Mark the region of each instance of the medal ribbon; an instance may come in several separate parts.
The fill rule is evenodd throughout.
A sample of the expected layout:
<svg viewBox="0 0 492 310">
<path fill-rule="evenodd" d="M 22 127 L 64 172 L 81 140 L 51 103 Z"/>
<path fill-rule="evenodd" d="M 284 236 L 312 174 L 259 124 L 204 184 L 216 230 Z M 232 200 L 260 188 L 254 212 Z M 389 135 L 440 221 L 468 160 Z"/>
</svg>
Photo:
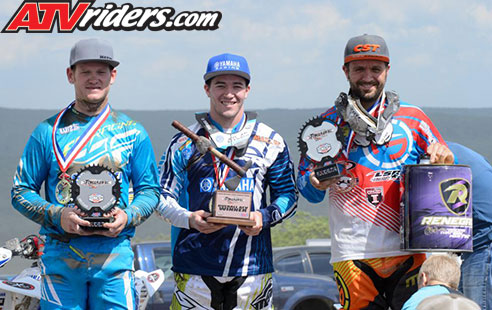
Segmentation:
<svg viewBox="0 0 492 310">
<path fill-rule="evenodd" d="M 220 172 L 219 167 L 220 169 L 220 163 L 215 157 L 213 154 L 211 154 L 213 162 L 215 174 L 216 176 L 216 180 L 219 186 L 218 185 L 218 189 L 222 188 L 223 185 L 230 170 L 230 168 L 228 165 L 224 172 L 223 175 L 222 180 L 220 180 Z M 230 157 L 231 160 L 233 160 L 235 155 L 235 150 L 232 148 L 229 153 L 231 154 Z M 218 166 L 217 164 L 218 162 Z"/>
<path fill-rule="evenodd" d="M 95 134 L 108 117 L 110 113 L 110 107 L 108 103 L 103 111 L 96 117 L 92 119 L 87 128 L 77 140 L 73 146 L 69 150 L 66 157 L 64 156 L 61 148 L 56 140 L 56 134 L 58 127 L 65 112 L 69 110 L 75 103 L 75 100 L 67 107 L 60 112 L 57 116 L 54 125 L 53 124 L 52 139 L 53 147 L 58 164 L 62 172 L 62 176 L 65 176 L 68 168 L 80 152 Z"/>
</svg>

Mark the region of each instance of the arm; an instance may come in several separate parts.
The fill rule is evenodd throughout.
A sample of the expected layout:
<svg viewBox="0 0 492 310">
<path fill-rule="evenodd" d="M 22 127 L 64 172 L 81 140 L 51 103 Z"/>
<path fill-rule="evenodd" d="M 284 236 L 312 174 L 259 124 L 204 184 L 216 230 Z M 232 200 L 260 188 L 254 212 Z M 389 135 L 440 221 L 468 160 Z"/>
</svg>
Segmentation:
<svg viewBox="0 0 492 310">
<path fill-rule="evenodd" d="M 290 158 L 288 147 L 284 144 L 283 150 L 279 153 L 272 165 L 268 168 L 266 176 L 267 181 L 270 188 L 270 194 L 271 204 L 265 208 L 260 210 L 264 227 L 268 227 L 273 226 L 281 222 L 285 219 L 294 215 L 297 207 L 298 193 L 295 184 L 295 178 L 293 164 Z"/>
<path fill-rule="evenodd" d="M 453 164 L 455 161 L 454 156 L 437 129 L 429 118 L 422 110 L 419 109 L 409 110 L 409 116 L 405 117 L 405 121 L 411 123 L 413 118 L 420 120 L 417 128 L 412 131 L 417 142 L 417 146 L 430 156 L 430 162 L 436 164 Z"/>
<path fill-rule="evenodd" d="M 129 207 L 124 210 L 128 218 L 126 225 L 131 227 L 139 225 L 145 221 L 153 212 L 159 200 L 158 175 L 152 146 L 149 138 L 146 132 L 143 129 L 139 136 L 143 138 L 140 143 L 136 143 L 134 150 L 129 163 L 131 168 L 130 177 L 133 185 L 134 193 L 134 198 Z"/>
<path fill-rule="evenodd" d="M 192 213 L 178 203 L 178 198 L 181 196 L 185 179 L 186 164 L 182 163 L 180 154 L 178 152 L 178 145 L 177 141 L 181 135 L 177 134 L 172 140 L 165 153 L 162 155 L 159 168 L 160 172 L 160 199 L 156 211 L 157 215 L 162 219 L 177 227 L 189 229 L 189 218 Z M 185 146 L 192 142 L 189 140 L 182 144 Z"/>
<path fill-rule="evenodd" d="M 62 206 L 60 205 L 51 203 L 42 198 L 39 193 L 42 185 L 48 177 L 49 167 L 50 162 L 49 158 L 51 153 L 51 146 L 44 142 L 43 132 L 49 131 L 43 122 L 33 133 L 28 142 L 25 148 L 14 176 L 13 185 L 11 192 L 12 203 L 13 207 L 26 217 L 42 226 L 50 227 L 58 227 L 61 233 L 61 216 Z"/>
<path fill-rule="evenodd" d="M 206 222 L 206 218 L 212 214 L 203 210 L 199 210 L 194 212 L 189 211 L 189 207 L 180 205 L 188 203 L 178 198 L 184 196 L 187 173 L 186 169 L 188 162 L 184 157 L 181 151 L 186 148 L 194 148 L 191 144 L 191 140 L 188 140 L 183 143 L 176 143 L 184 135 L 178 134 L 171 142 L 167 150 L 162 157 L 160 169 L 161 175 L 160 181 L 161 189 L 161 194 L 159 203 L 156 210 L 157 216 L 173 225 L 173 226 L 188 229 L 193 228 L 203 233 L 212 233 L 226 226 Z M 193 153 L 193 149 L 189 152 Z"/>
<path fill-rule="evenodd" d="M 303 157 L 301 157 L 298 168 L 297 184 L 298 188 L 301 193 L 309 202 L 314 203 L 319 203 L 324 199 L 326 191 L 330 184 L 325 187 L 323 183 L 331 181 L 326 181 L 319 184 L 319 181 L 313 176 L 311 177 L 312 172 L 310 169 L 310 163 Z"/>
</svg>

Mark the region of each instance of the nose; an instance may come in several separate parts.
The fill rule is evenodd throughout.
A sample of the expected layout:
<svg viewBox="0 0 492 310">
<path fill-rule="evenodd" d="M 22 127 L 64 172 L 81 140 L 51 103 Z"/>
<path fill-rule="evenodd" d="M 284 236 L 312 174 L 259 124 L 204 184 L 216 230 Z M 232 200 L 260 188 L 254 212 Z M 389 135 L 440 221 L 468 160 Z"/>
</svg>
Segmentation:
<svg viewBox="0 0 492 310">
<path fill-rule="evenodd" d="M 232 86 L 229 86 L 224 89 L 223 97 L 224 96 L 230 98 L 234 97 L 234 93 L 233 88 Z"/>
<path fill-rule="evenodd" d="M 374 78 L 370 70 L 364 70 L 361 77 L 361 81 L 367 82 L 371 82 L 375 79 Z"/>
</svg>

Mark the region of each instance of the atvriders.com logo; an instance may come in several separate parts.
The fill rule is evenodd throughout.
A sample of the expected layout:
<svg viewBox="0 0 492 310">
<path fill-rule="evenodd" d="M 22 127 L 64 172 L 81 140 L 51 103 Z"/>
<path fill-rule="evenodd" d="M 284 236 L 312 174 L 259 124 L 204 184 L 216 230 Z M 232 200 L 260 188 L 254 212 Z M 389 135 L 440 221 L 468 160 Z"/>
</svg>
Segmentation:
<svg viewBox="0 0 492 310">
<path fill-rule="evenodd" d="M 24 0 L 1 33 L 16 33 L 23 29 L 28 33 L 47 33 L 52 32 L 56 23 L 57 31 L 61 33 L 70 33 L 77 29 L 83 32 L 90 27 L 95 30 L 109 31 L 113 30 L 122 31 L 142 31 L 147 29 L 152 31 L 195 30 L 216 30 L 222 17 L 221 11 L 183 11 L 178 13 L 171 7 L 135 7 L 128 2 L 118 7 L 115 3 L 107 3 L 102 7 L 92 7 L 96 0 L 77 1 L 73 7 L 70 0 L 44 0 L 34 1 Z"/>
</svg>

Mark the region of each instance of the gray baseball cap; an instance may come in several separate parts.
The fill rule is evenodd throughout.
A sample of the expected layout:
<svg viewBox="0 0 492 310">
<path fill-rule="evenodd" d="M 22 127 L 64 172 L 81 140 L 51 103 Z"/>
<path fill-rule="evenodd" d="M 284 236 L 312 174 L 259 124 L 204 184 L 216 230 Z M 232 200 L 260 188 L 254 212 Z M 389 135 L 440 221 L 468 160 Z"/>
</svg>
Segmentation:
<svg viewBox="0 0 492 310">
<path fill-rule="evenodd" d="M 84 62 L 92 61 L 103 62 L 115 67 L 119 65 L 119 61 L 113 59 L 113 51 L 112 47 L 109 42 L 100 39 L 92 38 L 78 41 L 72 48 L 70 54 L 70 66 L 76 65 L 77 63 Z"/>
<path fill-rule="evenodd" d="M 389 63 L 389 52 L 385 41 L 382 37 L 375 35 L 371 35 L 366 34 L 354 37 L 349 40 L 346 45 L 344 55 L 344 64 L 355 60 L 379 60 L 384 62 Z"/>
</svg>

